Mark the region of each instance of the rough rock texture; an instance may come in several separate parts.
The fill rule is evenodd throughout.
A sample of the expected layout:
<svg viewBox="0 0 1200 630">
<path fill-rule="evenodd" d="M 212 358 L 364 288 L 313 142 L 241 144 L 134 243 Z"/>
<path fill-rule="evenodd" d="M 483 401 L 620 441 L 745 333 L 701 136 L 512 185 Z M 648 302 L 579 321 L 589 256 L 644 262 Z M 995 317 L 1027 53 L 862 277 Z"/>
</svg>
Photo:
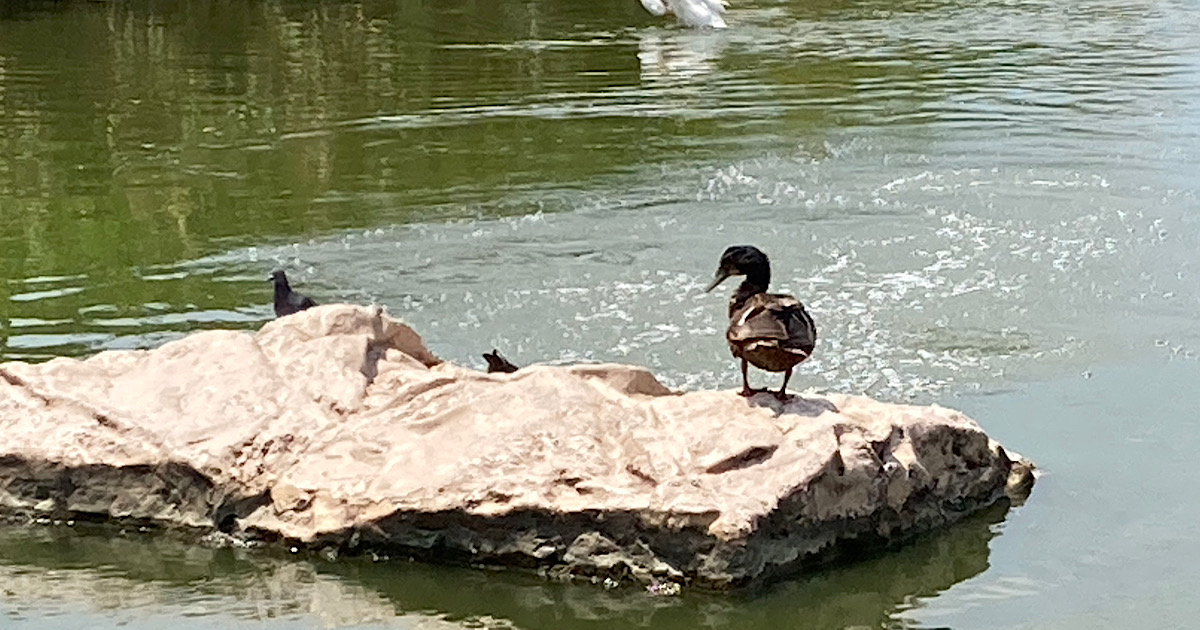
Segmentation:
<svg viewBox="0 0 1200 630">
<path fill-rule="evenodd" d="M 274 321 L 258 332 L 205 331 L 150 351 L 105 352 L 86 360 L 58 359 L 40 365 L 0 364 L 0 511 L 63 517 L 119 518 L 209 530 L 235 531 L 319 547 L 393 549 L 435 560 L 538 567 L 554 574 L 676 580 L 723 589 L 803 567 L 839 546 L 895 540 L 945 523 L 1004 498 L 1006 489 L 1029 488 L 1032 466 L 1006 453 L 970 419 L 950 409 L 885 404 L 861 396 L 805 396 L 783 405 L 765 394 L 748 401 L 729 391 L 672 393 L 644 369 L 621 365 L 533 366 L 512 374 L 487 374 L 438 361 L 411 329 L 370 308 L 330 304 Z"/>
</svg>

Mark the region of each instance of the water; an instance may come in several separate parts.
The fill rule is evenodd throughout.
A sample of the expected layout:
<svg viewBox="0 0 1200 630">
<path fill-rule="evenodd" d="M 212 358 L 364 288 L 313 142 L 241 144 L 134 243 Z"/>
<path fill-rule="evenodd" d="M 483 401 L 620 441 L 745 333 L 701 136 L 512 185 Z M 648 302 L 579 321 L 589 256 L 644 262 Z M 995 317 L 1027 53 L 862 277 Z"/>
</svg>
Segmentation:
<svg viewBox="0 0 1200 630">
<path fill-rule="evenodd" d="M 152 347 L 199 328 L 257 328 L 271 316 L 266 273 L 279 266 L 318 301 L 377 302 L 414 325 L 441 357 L 482 368 L 479 353 L 496 346 L 517 363 L 613 360 L 648 365 L 676 388 L 734 387 L 739 376 L 720 339 L 725 295 L 701 293 L 725 245 L 752 242 L 772 255 L 775 287 L 801 296 L 818 322 L 821 345 L 793 384 L 959 407 L 1047 471 L 1027 506 L 982 518 L 893 553 L 733 600 L 692 594 L 666 599 L 404 563 L 289 558 L 257 550 L 215 551 L 139 535 L 0 527 L 0 627 L 398 627 L 650 625 L 672 627 L 1185 627 L 1195 625 L 1197 554 L 1187 535 L 1200 512 L 1187 498 L 1200 477 L 1191 465 L 1200 352 L 1200 184 L 1200 7 L 1184 1 L 735 1 L 728 31 L 696 34 L 657 21 L 634 2 L 197 1 L 112 0 L 105 2 L 6 2 L 0 9 L 0 359 L 37 361 L 113 348 Z"/>
</svg>

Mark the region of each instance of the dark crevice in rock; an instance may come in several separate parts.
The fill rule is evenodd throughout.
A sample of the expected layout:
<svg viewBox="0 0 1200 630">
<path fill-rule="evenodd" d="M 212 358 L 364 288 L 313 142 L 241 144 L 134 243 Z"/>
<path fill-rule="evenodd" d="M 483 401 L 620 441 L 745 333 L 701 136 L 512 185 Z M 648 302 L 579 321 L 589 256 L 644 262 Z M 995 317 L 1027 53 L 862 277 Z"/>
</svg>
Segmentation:
<svg viewBox="0 0 1200 630">
<path fill-rule="evenodd" d="M 50 399 L 33 389 L 21 378 L 1 368 L 0 369 L 0 377 L 10 385 L 24 390 L 30 395 L 37 399 L 44 404 L 48 405 L 51 403 Z"/>
<path fill-rule="evenodd" d="M 658 482 L 652 475 L 644 471 L 639 467 L 631 463 L 625 466 L 625 471 L 651 486 L 657 486 Z"/>
<path fill-rule="evenodd" d="M 876 457 L 881 461 L 886 460 L 888 455 L 894 450 L 896 444 L 903 439 L 903 430 L 898 427 L 892 427 L 891 431 L 887 438 L 877 441 L 870 441 L 869 443 Z"/>
<path fill-rule="evenodd" d="M 755 465 L 763 462 L 770 458 L 778 448 L 777 444 L 750 447 L 737 454 L 708 467 L 705 472 L 712 474 L 719 474 Z"/>
<path fill-rule="evenodd" d="M 118 430 L 120 429 L 119 425 L 107 416 L 101 413 L 93 413 L 92 416 L 98 424 L 106 428 L 114 430 Z"/>
<path fill-rule="evenodd" d="M 228 534 L 238 531 L 240 527 L 240 521 L 256 510 L 271 503 L 270 491 L 264 491 L 256 495 L 237 497 L 228 497 L 213 508 L 212 513 L 212 522 L 215 529 L 223 533 Z"/>
</svg>

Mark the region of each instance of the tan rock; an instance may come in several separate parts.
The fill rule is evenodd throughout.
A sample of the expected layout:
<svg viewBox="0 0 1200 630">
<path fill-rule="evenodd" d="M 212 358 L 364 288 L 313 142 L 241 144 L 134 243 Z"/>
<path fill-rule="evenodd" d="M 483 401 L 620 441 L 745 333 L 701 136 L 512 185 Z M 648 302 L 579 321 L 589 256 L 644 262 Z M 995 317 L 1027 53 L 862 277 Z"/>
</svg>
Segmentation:
<svg viewBox="0 0 1200 630">
<path fill-rule="evenodd" d="M 438 361 L 411 329 L 370 308 L 329 304 L 274 321 L 255 334 L 227 331 L 200 332 L 152 351 L 108 352 L 86 359 L 0 366 L 0 511 L 138 519 L 170 526 L 232 530 L 319 546 L 395 548 L 428 559 L 537 567 L 559 574 L 649 579 L 662 576 L 718 589 L 801 568 L 844 541 L 886 542 L 935 527 L 1002 499 L 1007 487 L 1029 489 L 1033 467 L 1009 455 L 966 416 L 950 409 L 886 404 L 863 397 L 806 395 L 783 405 L 766 394 L 747 401 L 731 391 L 672 393 L 644 369 L 623 365 L 533 366 L 511 374 L 487 374 Z"/>
</svg>

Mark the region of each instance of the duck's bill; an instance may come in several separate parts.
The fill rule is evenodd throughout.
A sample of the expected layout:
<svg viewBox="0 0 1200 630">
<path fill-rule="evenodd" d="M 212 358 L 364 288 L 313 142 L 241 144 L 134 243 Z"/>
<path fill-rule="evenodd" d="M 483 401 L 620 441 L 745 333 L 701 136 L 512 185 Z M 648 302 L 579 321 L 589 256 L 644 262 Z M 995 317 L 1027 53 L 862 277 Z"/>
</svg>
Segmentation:
<svg viewBox="0 0 1200 630">
<path fill-rule="evenodd" d="M 705 292 L 710 292 L 730 276 L 730 274 L 722 272 L 719 272 L 712 282 L 708 286 L 705 290 Z"/>
</svg>

